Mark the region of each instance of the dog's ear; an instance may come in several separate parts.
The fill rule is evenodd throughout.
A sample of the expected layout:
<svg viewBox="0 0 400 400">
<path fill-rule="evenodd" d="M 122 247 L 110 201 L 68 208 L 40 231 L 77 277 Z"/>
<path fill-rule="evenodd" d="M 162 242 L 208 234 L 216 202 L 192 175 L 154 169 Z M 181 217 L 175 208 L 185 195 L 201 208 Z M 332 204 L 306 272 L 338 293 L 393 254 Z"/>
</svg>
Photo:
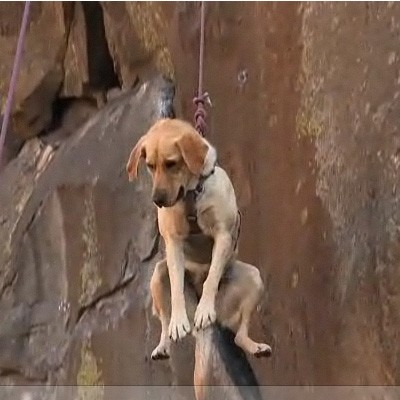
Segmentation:
<svg viewBox="0 0 400 400">
<path fill-rule="evenodd" d="M 146 136 L 142 136 L 133 149 L 130 154 L 129 159 L 126 166 L 126 170 L 128 174 L 129 180 L 130 181 L 132 181 L 137 178 L 138 166 L 139 162 L 141 158 L 146 156 L 145 147 L 144 147 Z"/>
<path fill-rule="evenodd" d="M 208 151 L 208 147 L 199 134 L 195 133 L 186 133 L 181 136 L 177 141 L 177 145 L 181 152 L 184 161 L 191 173 L 195 175 L 200 175 L 203 169 L 206 155 Z"/>
</svg>

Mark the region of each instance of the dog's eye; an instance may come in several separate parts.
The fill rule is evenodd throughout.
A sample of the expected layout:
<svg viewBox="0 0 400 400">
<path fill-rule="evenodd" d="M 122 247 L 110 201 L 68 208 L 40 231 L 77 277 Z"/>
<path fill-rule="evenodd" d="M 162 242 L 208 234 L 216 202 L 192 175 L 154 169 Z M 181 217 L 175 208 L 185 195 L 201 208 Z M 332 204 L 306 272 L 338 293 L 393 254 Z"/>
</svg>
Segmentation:
<svg viewBox="0 0 400 400">
<path fill-rule="evenodd" d="M 165 163 L 165 167 L 168 169 L 170 169 L 174 167 L 175 165 L 176 167 L 177 162 L 173 160 L 167 160 Z"/>
<path fill-rule="evenodd" d="M 156 167 L 152 164 L 149 164 L 148 162 L 147 166 L 150 170 L 154 170 L 155 168 Z"/>
</svg>

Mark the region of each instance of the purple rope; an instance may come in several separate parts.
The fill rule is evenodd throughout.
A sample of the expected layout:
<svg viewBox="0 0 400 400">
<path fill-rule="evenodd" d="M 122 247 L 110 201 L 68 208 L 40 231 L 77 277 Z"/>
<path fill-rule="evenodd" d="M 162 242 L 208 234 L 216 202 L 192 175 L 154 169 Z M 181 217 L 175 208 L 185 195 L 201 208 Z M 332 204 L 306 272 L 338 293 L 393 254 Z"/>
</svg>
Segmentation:
<svg viewBox="0 0 400 400">
<path fill-rule="evenodd" d="M 22 57 L 22 53 L 24 41 L 28 24 L 30 5 L 30 1 L 26 1 L 25 4 L 20 31 L 18 39 L 17 46 L 12 72 L 5 108 L 1 129 L 0 136 L 0 167 L 1 165 L 2 155 L 4 146 L 5 138 L 9 122 L 14 93 L 15 93 L 17 78 L 21 62 Z"/>
<path fill-rule="evenodd" d="M 205 32 L 204 34 L 205 18 L 205 2 L 202 0 L 201 5 L 200 35 L 199 63 L 199 76 L 197 96 L 193 100 L 194 104 L 196 105 L 196 109 L 194 117 L 195 127 L 198 132 L 204 137 L 207 131 L 205 102 L 209 99 L 208 93 L 203 93 L 203 82 L 204 60 L 204 41 Z"/>
<path fill-rule="evenodd" d="M 198 96 L 202 95 L 203 89 L 203 77 L 204 55 L 204 36 L 205 14 L 205 3 L 203 0 L 201 3 L 201 10 L 200 31 L 200 41 L 199 68 L 199 73 L 198 92 Z"/>
</svg>

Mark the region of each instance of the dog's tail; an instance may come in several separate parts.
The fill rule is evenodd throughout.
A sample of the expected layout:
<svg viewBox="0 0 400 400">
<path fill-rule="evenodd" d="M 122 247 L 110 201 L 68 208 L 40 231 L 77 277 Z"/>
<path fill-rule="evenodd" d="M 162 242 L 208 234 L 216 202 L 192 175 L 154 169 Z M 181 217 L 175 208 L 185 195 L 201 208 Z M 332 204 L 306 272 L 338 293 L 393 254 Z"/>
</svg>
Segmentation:
<svg viewBox="0 0 400 400">
<path fill-rule="evenodd" d="M 196 335 L 195 385 L 201 385 L 201 389 L 196 388 L 197 400 L 211 400 L 225 398 L 229 398 L 233 400 L 261 400 L 262 398 L 257 380 L 244 352 L 234 342 L 234 334 L 229 329 L 225 328 L 218 324 L 214 324 L 213 326 Z"/>
</svg>

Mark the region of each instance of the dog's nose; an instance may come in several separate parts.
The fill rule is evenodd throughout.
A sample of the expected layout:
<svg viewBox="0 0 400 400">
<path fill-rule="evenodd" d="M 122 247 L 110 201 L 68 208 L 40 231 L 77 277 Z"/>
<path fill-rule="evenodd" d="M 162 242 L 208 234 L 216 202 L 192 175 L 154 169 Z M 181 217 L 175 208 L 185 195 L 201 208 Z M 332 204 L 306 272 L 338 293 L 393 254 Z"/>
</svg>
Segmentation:
<svg viewBox="0 0 400 400">
<path fill-rule="evenodd" d="M 153 202 L 159 207 L 164 207 L 167 201 L 167 195 L 166 191 L 162 190 L 159 190 L 155 191 L 152 197 Z"/>
</svg>

